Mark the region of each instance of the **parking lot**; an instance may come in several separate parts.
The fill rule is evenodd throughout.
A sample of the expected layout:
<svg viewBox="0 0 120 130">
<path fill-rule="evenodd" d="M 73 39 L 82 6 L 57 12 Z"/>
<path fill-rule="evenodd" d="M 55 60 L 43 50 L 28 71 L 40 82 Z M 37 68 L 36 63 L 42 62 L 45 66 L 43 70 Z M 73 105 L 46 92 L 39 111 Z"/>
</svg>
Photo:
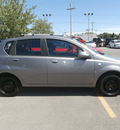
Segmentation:
<svg viewBox="0 0 120 130">
<path fill-rule="evenodd" d="M 0 94 L 0 129 L 3 130 L 105 130 L 109 129 L 110 130 L 119 130 L 120 128 L 120 94 L 116 97 L 102 97 L 95 89 L 91 88 L 23 88 L 19 96 L 13 97 L 4 97 Z M 120 58 L 120 49 L 112 49 L 104 47 L 99 48 L 101 49 L 107 54 Z"/>
</svg>

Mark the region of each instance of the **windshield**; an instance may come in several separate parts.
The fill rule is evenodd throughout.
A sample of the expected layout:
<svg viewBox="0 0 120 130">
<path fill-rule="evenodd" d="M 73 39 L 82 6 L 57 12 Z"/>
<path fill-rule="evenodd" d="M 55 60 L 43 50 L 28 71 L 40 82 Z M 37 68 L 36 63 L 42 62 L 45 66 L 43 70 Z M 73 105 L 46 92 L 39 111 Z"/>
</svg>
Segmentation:
<svg viewBox="0 0 120 130">
<path fill-rule="evenodd" d="M 101 51 L 96 48 L 93 48 L 89 47 L 82 43 L 78 40 L 74 38 L 68 38 L 76 42 L 85 46 L 96 53 L 97 54 L 104 55 L 104 52 Z"/>
<path fill-rule="evenodd" d="M 102 54 L 92 48 L 90 47 L 88 47 L 88 48 L 98 54 Z"/>
</svg>

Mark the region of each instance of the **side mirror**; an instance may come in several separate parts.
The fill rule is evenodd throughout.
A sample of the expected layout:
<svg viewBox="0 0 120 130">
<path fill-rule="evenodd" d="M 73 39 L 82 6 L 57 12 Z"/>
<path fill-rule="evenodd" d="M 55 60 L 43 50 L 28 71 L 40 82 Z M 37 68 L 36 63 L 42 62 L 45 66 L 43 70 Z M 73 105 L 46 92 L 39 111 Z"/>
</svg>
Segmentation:
<svg viewBox="0 0 120 130">
<path fill-rule="evenodd" d="M 90 57 L 89 53 L 85 52 L 87 51 L 81 51 L 83 52 L 79 51 L 78 56 L 78 58 L 83 59 L 90 59 Z"/>
</svg>

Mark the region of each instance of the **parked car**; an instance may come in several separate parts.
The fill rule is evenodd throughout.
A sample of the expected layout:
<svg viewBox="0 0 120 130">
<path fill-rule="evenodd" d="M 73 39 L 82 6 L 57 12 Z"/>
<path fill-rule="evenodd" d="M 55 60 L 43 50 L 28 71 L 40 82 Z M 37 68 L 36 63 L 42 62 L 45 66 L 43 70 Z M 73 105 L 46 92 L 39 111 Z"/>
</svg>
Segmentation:
<svg viewBox="0 0 120 130">
<path fill-rule="evenodd" d="M 85 43 L 85 40 L 81 39 L 83 38 L 78 37 L 74 38 L 82 43 Z"/>
<path fill-rule="evenodd" d="M 120 48 L 120 39 L 116 40 L 111 40 L 109 43 L 109 47 L 112 48 Z"/>
<path fill-rule="evenodd" d="M 94 47 L 95 49 L 96 45 L 94 41 L 89 41 L 87 42 L 86 40 L 85 44 L 89 47 Z"/>
<path fill-rule="evenodd" d="M 108 46 L 110 41 L 115 39 L 111 38 L 106 38 L 105 41 L 104 47 L 105 45 L 105 47 Z"/>
<path fill-rule="evenodd" d="M 90 48 L 91 48 L 95 51 L 103 55 L 104 55 L 104 53 L 101 49 L 97 48 L 96 49 L 96 45 L 94 41 L 88 41 L 90 42 L 85 42 L 85 45 Z M 82 44 L 82 43 L 81 42 L 81 44 Z"/>
<path fill-rule="evenodd" d="M 105 55 L 101 55 L 88 48 L 88 47 L 74 40 L 67 38 L 55 36 L 42 35 L 40 36 L 33 36 L 14 38 L 3 40 L 0 45 L 0 91 L 3 95 L 8 96 L 12 96 L 17 95 L 21 88 L 30 86 L 33 87 L 96 87 L 100 91 L 102 95 L 113 96 L 118 94 L 120 89 L 120 60 L 114 59 L 109 57 Z"/>
<path fill-rule="evenodd" d="M 104 55 L 103 49 L 102 51 L 101 49 L 92 47 L 93 50 L 101 54 L 102 55 Z"/>
<path fill-rule="evenodd" d="M 103 41 L 99 38 L 93 38 L 93 40 L 96 44 L 97 47 L 100 47 L 98 46 L 103 47 Z"/>
</svg>

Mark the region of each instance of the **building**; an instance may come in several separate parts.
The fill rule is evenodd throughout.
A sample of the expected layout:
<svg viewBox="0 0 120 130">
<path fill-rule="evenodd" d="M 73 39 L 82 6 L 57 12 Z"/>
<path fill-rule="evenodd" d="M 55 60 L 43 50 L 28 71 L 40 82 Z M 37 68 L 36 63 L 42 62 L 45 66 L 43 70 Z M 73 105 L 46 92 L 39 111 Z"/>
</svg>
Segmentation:
<svg viewBox="0 0 120 130">
<path fill-rule="evenodd" d="M 97 34 L 89 34 L 89 38 L 88 39 L 88 34 L 74 34 L 74 37 L 79 37 L 84 40 L 87 41 L 92 41 L 94 37 L 95 39 L 97 36 Z"/>
</svg>

